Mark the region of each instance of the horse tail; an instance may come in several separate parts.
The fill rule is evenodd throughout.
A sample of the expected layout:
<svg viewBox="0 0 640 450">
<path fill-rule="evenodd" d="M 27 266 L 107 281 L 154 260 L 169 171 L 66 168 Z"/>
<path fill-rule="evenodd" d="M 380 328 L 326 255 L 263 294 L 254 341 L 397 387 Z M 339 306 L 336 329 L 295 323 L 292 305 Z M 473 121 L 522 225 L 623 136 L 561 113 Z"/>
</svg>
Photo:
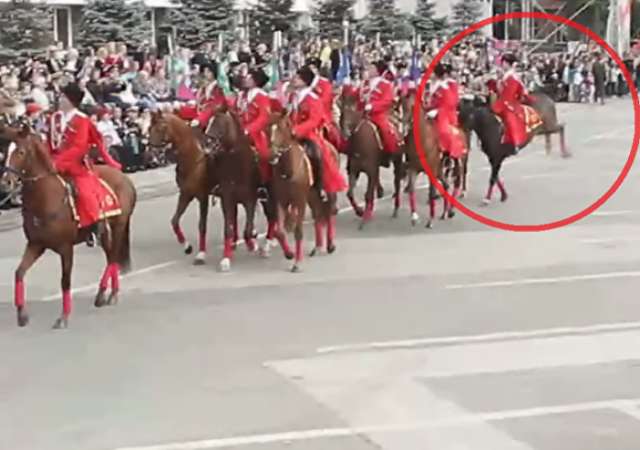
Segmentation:
<svg viewBox="0 0 640 450">
<path fill-rule="evenodd" d="M 130 230 L 131 218 L 128 218 L 126 225 L 125 225 L 121 242 L 118 257 L 118 263 L 120 267 L 122 273 L 126 273 L 130 271 L 132 264 L 130 244 Z"/>
</svg>

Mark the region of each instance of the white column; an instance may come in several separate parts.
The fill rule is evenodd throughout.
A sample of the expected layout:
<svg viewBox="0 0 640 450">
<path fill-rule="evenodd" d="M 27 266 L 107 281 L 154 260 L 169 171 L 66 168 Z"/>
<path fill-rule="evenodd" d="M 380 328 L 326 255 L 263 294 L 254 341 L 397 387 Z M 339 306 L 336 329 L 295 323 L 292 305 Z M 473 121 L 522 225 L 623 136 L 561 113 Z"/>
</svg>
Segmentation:
<svg viewBox="0 0 640 450">
<path fill-rule="evenodd" d="M 72 12 L 71 7 L 66 7 L 67 13 L 67 19 L 68 39 L 68 43 L 67 43 L 69 48 L 73 47 L 73 29 Z"/>
</svg>

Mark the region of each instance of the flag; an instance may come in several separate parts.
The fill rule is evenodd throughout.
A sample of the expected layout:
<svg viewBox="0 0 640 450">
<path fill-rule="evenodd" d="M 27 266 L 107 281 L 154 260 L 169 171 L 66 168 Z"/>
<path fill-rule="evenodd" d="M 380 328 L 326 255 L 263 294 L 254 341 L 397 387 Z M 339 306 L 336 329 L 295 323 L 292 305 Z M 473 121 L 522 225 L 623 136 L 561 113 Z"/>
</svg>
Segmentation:
<svg viewBox="0 0 640 450">
<path fill-rule="evenodd" d="M 336 79 L 335 81 L 339 84 L 343 84 L 345 80 L 350 78 L 351 71 L 350 62 L 350 56 L 347 48 L 346 47 L 342 49 L 341 54 L 340 64 L 338 70 L 336 74 Z"/>
<path fill-rule="evenodd" d="M 414 49 L 411 62 L 410 73 L 409 77 L 413 81 L 420 79 L 421 73 L 419 62 L 418 54 L 417 50 Z"/>
<path fill-rule="evenodd" d="M 231 85 L 230 87 L 230 81 L 227 74 L 227 67 L 228 65 L 226 61 L 221 61 L 218 66 L 217 81 L 220 87 L 223 91 L 225 96 L 232 95 Z"/>
<path fill-rule="evenodd" d="M 631 38 L 631 16 L 632 0 L 610 0 L 609 14 L 607 26 L 607 41 L 618 53 L 621 57 L 626 52 L 630 50 Z"/>
<path fill-rule="evenodd" d="M 275 89 L 277 85 L 280 78 L 279 69 L 279 64 L 278 57 L 274 56 L 270 64 L 270 72 L 269 81 L 267 85 L 267 90 L 271 90 Z"/>
</svg>

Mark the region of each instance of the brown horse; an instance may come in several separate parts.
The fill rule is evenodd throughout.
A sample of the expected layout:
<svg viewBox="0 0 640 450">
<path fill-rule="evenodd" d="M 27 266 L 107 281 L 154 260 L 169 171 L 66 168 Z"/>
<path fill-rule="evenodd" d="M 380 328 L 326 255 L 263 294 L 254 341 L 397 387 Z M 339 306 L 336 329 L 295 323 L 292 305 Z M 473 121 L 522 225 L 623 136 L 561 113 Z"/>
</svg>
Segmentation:
<svg viewBox="0 0 640 450">
<path fill-rule="evenodd" d="M 23 227 L 27 241 L 27 245 L 15 274 L 15 305 L 17 309 L 17 321 L 19 326 L 26 326 L 29 320 L 24 297 L 24 278 L 27 272 L 46 250 L 52 250 L 61 256 L 62 272 L 61 284 L 63 303 L 62 315 L 55 321 L 54 328 L 67 328 L 72 306 L 71 281 L 75 244 L 85 241 L 84 231 L 80 232 L 73 213 L 74 200 L 71 186 L 56 173 L 53 163 L 43 141 L 27 126 L 20 129 L 5 128 L 0 133 L 15 143 L 15 148 L 7 158 L 2 179 L 2 183 L 12 183 L 17 179 L 22 183 Z M 119 200 L 121 214 L 107 219 L 106 232 L 99 238 L 108 263 L 101 279 L 95 301 L 95 307 L 115 304 L 118 300 L 120 270 L 127 272 L 130 268 L 130 223 L 136 202 L 136 190 L 130 179 L 119 171 L 108 166 L 95 166 L 95 172 L 108 185 Z M 105 294 L 111 281 L 111 294 L 105 302 Z"/>
<path fill-rule="evenodd" d="M 186 238 L 180 225 L 180 221 L 186 210 L 193 200 L 197 199 L 199 206 L 199 250 L 193 264 L 200 265 L 205 263 L 207 244 L 206 238 L 210 193 L 216 183 L 210 160 L 194 134 L 189 124 L 176 115 L 160 111 L 153 113 L 149 136 L 149 146 L 154 150 L 159 150 L 175 152 L 176 166 L 176 182 L 179 189 L 179 196 L 175 212 L 171 220 L 172 228 L 179 244 L 183 245 L 185 254 L 189 255 L 193 252 L 193 248 Z"/>
<path fill-rule="evenodd" d="M 349 187 L 347 193 L 347 197 L 357 216 L 362 217 L 360 230 L 372 219 L 374 208 L 374 196 L 377 190 L 378 197 L 383 197 L 383 191 L 380 182 L 380 168 L 383 156 L 376 126 L 370 121 L 366 115 L 357 109 L 357 100 L 351 96 L 342 96 L 341 103 L 341 111 L 340 124 L 343 131 L 348 137 L 347 151 L 348 159 L 347 169 L 349 181 Z M 354 191 L 360 173 L 366 173 L 368 180 L 365 196 L 366 205 L 364 210 L 359 206 L 354 197 Z M 392 159 L 394 167 L 394 179 L 403 179 L 403 171 L 402 152 L 397 152 Z"/>
<path fill-rule="evenodd" d="M 295 259 L 291 271 L 295 272 L 299 271 L 303 256 L 303 229 L 306 207 L 307 203 L 311 210 L 315 226 L 315 246 L 310 255 L 313 256 L 322 251 L 325 225 L 327 229 L 327 252 L 331 255 L 335 250 L 335 210 L 337 195 L 328 193 L 326 201 L 322 199 L 317 189 L 312 188 L 313 182 L 313 174 L 312 159 L 308 157 L 302 144 L 296 140 L 293 135 L 290 119 L 285 115 L 272 117 L 271 134 L 274 170 L 273 175 L 273 186 L 278 204 L 279 216 L 284 219 L 284 228 L 288 233 L 293 231 L 296 242 Z"/>
<path fill-rule="evenodd" d="M 205 132 L 205 139 L 211 150 L 217 180 L 219 184 L 218 193 L 221 199 L 224 218 L 224 253 L 218 268 L 224 272 L 229 271 L 238 235 L 237 215 L 238 205 L 242 204 L 245 210 L 246 220 L 244 234 L 245 243 L 250 253 L 256 250 L 254 222 L 260 181 L 257 156 L 251 145 L 249 138 L 244 132 L 236 115 L 224 105 L 216 111 Z M 277 228 L 277 211 L 272 188 L 269 197 L 263 206 L 269 224 L 264 247 L 260 250 L 264 257 L 268 255 L 273 238 L 278 239 L 287 259 L 292 259 L 293 255 L 290 250 L 282 232 Z"/>
<path fill-rule="evenodd" d="M 463 158 L 455 159 L 441 153 L 435 123 L 425 117 L 423 108 L 418 109 L 419 124 L 419 132 L 423 154 L 430 171 L 448 193 L 450 184 L 454 184 L 453 197 L 459 197 L 465 176 Z M 419 219 L 416 200 L 415 187 L 417 175 L 425 171 L 415 141 L 414 131 L 415 123 L 413 123 L 407 138 L 405 149 L 407 167 L 406 168 L 408 181 L 406 190 L 409 197 L 412 225 L 416 225 Z M 430 178 L 429 193 L 429 202 L 430 212 L 426 227 L 431 229 L 436 213 L 436 201 L 437 197 L 435 183 Z M 452 218 L 454 214 L 453 205 L 444 197 L 443 202 L 443 211 L 440 219 Z M 393 216 L 396 216 L 399 203 L 397 201 Z"/>
</svg>

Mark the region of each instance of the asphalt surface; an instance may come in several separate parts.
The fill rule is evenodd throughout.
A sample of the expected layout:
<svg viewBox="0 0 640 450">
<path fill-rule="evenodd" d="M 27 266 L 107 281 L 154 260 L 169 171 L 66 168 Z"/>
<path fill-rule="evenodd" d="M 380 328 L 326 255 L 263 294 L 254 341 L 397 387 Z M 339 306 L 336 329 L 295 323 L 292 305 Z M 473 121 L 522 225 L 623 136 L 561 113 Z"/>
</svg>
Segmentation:
<svg viewBox="0 0 640 450">
<path fill-rule="evenodd" d="M 104 260 L 99 251 L 78 246 L 73 277 L 75 308 L 68 330 L 56 332 L 49 328 L 60 310 L 58 259 L 49 254 L 27 276 L 27 293 L 32 321 L 27 329 L 16 328 L 12 300 L 12 275 L 25 242 L 14 212 L 0 217 L 0 341 L 0 450 L 187 450 L 194 449 L 415 450 L 638 450 L 640 443 L 640 327 L 640 255 L 640 184 L 635 167 L 616 195 L 591 216 L 569 227 L 544 233 L 511 233 L 490 228 L 461 215 L 425 230 L 425 190 L 419 193 L 422 223 L 412 228 L 406 202 L 399 218 L 392 219 L 389 199 L 377 202 L 375 222 L 361 232 L 353 212 L 345 209 L 338 218 L 337 253 L 305 259 L 302 273 L 294 274 L 278 252 L 265 260 L 239 247 L 230 273 L 215 270 L 221 255 L 221 215 L 218 207 L 211 212 L 207 266 L 194 266 L 174 240 L 168 223 L 176 201 L 171 169 L 134 175 L 142 198 L 134 217 L 133 238 L 134 272 L 123 279 L 120 305 L 97 311 L 91 302 Z M 545 156 L 542 138 L 510 161 L 502 172 L 511 198 L 480 208 L 489 173 L 484 156 L 473 153 L 470 190 L 464 204 L 494 219 L 519 224 L 538 224 L 562 219 L 587 207 L 611 186 L 628 157 L 633 131 L 632 103 L 628 100 L 614 100 L 607 105 L 559 105 L 573 159 L 561 159 L 555 137 L 553 154 Z M 197 215 L 195 205 L 185 216 L 184 227 L 192 243 L 195 239 Z"/>
</svg>

